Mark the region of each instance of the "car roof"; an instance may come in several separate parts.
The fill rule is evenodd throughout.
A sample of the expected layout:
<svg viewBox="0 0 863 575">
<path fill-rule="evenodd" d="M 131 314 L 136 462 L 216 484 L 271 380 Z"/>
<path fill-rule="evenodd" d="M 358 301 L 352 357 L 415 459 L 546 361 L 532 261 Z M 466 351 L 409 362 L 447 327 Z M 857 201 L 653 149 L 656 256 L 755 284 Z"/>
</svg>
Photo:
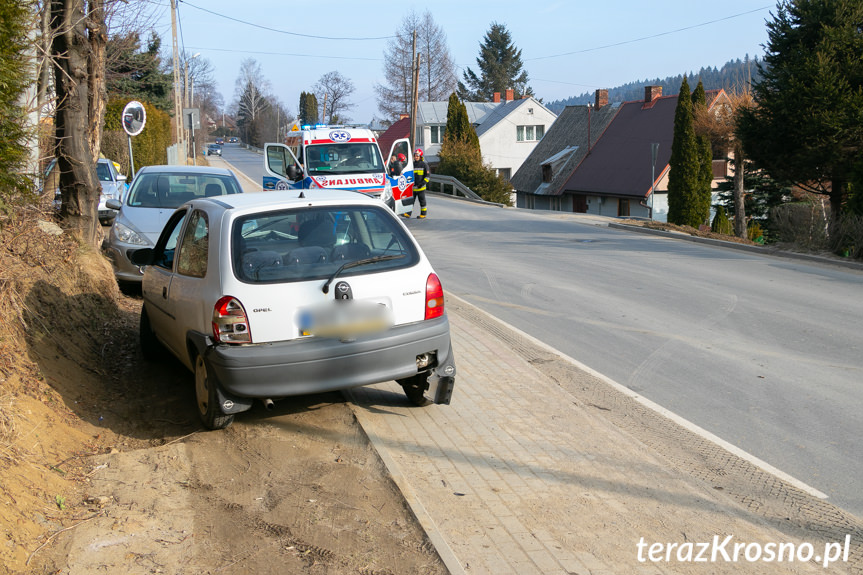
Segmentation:
<svg viewBox="0 0 863 575">
<path fill-rule="evenodd" d="M 254 212 L 263 208 L 289 208 L 303 206 L 311 207 L 325 205 L 374 205 L 386 207 L 380 201 L 361 192 L 346 190 L 296 190 L 256 192 L 226 195 L 209 198 L 210 201 L 214 201 L 230 209 Z"/>
<path fill-rule="evenodd" d="M 140 168 L 136 174 L 151 172 L 165 173 L 184 174 L 226 175 L 235 176 L 233 172 L 229 169 L 209 166 L 192 166 L 170 165 L 153 165 Z"/>
</svg>

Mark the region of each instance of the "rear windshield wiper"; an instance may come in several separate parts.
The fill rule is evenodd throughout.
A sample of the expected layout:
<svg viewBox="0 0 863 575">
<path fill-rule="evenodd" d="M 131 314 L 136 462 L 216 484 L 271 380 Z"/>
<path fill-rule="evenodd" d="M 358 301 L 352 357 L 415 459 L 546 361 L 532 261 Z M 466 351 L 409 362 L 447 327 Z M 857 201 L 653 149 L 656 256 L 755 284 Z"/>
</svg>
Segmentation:
<svg viewBox="0 0 863 575">
<path fill-rule="evenodd" d="M 330 285 L 343 270 L 373 263 L 397 259 L 404 258 L 406 254 L 398 254 L 396 255 L 392 255 L 378 256 L 345 263 L 336 270 L 323 285 L 322 290 L 324 294 L 328 293 Z"/>
</svg>

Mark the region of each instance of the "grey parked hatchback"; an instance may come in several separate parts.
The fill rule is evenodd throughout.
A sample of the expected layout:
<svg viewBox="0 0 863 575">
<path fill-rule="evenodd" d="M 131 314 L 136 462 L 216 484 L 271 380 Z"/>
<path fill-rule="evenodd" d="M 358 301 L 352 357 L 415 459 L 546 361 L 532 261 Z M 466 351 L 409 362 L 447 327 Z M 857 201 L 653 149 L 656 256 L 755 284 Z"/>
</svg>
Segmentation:
<svg viewBox="0 0 863 575">
<path fill-rule="evenodd" d="M 236 194 L 242 193 L 241 185 L 233 172 L 227 169 L 201 166 L 163 166 L 146 166 L 137 172 L 132 185 L 123 203 L 117 200 L 109 200 L 106 206 L 119 211 L 102 246 L 103 251 L 112 263 L 116 279 L 122 282 L 140 283 L 142 276 L 141 268 L 130 261 L 131 255 L 137 250 L 154 246 L 165 224 L 175 209 L 188 201 L 198 198 Z"/>
</svg>

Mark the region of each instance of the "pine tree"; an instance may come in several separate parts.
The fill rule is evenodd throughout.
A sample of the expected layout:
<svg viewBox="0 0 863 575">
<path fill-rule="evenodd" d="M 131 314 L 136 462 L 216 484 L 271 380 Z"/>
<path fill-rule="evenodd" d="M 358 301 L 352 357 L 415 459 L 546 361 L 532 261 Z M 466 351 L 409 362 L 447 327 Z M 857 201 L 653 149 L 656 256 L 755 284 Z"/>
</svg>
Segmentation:
<svg viewBox="0 0 863 575">
<path fill-rule="evenodd" d="M 863 38 L 860 28 L 863 17 L 863 4 L 858 0 L 791 0 L 780 2 L 773 20 L 767 23 L 768 39 L 761 80 L 753 85 L 753 94 L 758 105 L 743 112 L 738 122 L 738 133 L 748 159 L 778 180 L 793 182 L 805 190 L 829 196 L 833 223 L 837 223 L 841 217 L 848 189 L 848 175 L 859 158 L 863 131 L 859 113 L 863 108 Z"/>
<path fill-rule="evenodd" d="M 298 108 L 298 118 L 302 124 L 315 124 L 318 120 L 318 103 L 315 94 L 303 91 L 300 96 Z"/>
<path fill-rule="evenodd" d="M 699 176 L 698 155 L 698 143 L 695 137 L 692 112 L 692 99 L 689 95 L 689 85 L 684 74 L 677 100 L 677 108 L 674 113 L 674 139 L 671 145 L 671 157 L 669 161 L 668 188 L 668 221 L 673 224 L 697 227 L 701 224 L 693 198 L 694 190 L 698 189 Z"/>
<path fill-rule="evenodd" d="M 449 138 L 450 140 L 464 142 L 468 143 L 479 150 L 479 144 L 478 137 L 474 128 L 471 124 L 464 103 L 460 101 L 457 94 L 451 94 L 448 102 L 447 119 L 447 124 L 445 129 L 444 142 Z"/>
<path fill-rule="evenodd" d="M 486 200 L 511 205 L 512 186 L 502 178 L 492 169 L 484 165 L 478 138 L 474 129 L 470 123 L 465 105 L 453 93 L 449 99 L 446 130 L 440 152 L 440 162 L 437 168 L 437 173 L 454 177 L 466 185 Z"/>
<path fill-rule="evenodd" d="M 697 213 L 701 218 L 702 223 L 708 221 L 711 206 L 713 173 L 712 166 L 712 149 L 710 137 L 707 133 L 700 133 L 696 132 L 697 149 L 699 165 L 699 186 L 694 192 L 694 198 L 697 204 Z M 698 116 L 705 117 L 708 113 L 707 100 L 703 84 L 700 79 L 692 94 L 693 116 L 694 121 Z"/>
<path fill-rule="evenodd" d="M 490 30 L 486 34 L 484 42 L 480 47 L 480 55 L 476 60 L 480 73 L 480 77 L 469 67 L 463 74 L 464 82 L 458 82 L 458 95 L 464 101 L 492 101 L 495 91 L 502 94 L 508 89 L 513 89 L 515 98 L 519 99 L 524 95 L 534 96 L 533 90 L 528 85 L 528 74 L 522 68 L 521 50 L 516 48 L 506 27 L 502 24 L 492 23 Z"/>
<path fill-rule="evenodd" d="M 28 155 L 26 144 L 27 132 L 24 127 L 26 115 L 21 105 L 20 97 L 29 83 L 25 53 L 29 44 L 27 35 L 29 14 L 25 5 L 20 2 L 4 0 L 0 3 L 0 17 L 4 25 L 0 28 L 0 111 L 0 134 L 4 134 L 0 141 L 0 211 L 5 211 L 11 205 L 22 201 L 29 187 L 29 179 L 21 174 L 26 163 Z"/>
<path fill-rule="evenodd" d="M 172 75 L 163 71 L 159 54 L 161 47 L 161 40 L 155 32 L 151 34 L 146 49 L 142 51 L 140 38 L 137 32 L 131 32 L 125 36 L 110 38 L 106 46 L 107 60 L 112 66 L 106 71 L 107 92 L 113 98 L 132 99 L 151 103 L 159 109 L 171 113 L 175 110 L 172 95 Z M 196 82 L 196 90 L 202 87 Z"/>
</svg>

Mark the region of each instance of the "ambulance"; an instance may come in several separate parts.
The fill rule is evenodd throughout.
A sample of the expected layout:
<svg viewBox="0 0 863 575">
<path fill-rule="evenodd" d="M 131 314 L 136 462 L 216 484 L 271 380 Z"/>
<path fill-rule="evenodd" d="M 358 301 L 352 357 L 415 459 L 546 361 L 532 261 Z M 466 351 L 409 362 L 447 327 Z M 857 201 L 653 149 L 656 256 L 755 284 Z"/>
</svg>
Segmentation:
<svg viewBox="0 0 863 575">
<path fill-rule="evenodd" d="M 413 162 L 408 138 L 395 141 L 386 157 L 382 156 L 374 133 L 367 127 L 358 126 L 317 124 L 299 127 L 290 133 L 284 143 L 264 143 L 263 191 L 299 189 L 312 191 L 318 189 L 343 189 L 359 191 L 378 198 L 385 203 L 397 214 L 410 213 L 413 207 Z"/>
</svg>

